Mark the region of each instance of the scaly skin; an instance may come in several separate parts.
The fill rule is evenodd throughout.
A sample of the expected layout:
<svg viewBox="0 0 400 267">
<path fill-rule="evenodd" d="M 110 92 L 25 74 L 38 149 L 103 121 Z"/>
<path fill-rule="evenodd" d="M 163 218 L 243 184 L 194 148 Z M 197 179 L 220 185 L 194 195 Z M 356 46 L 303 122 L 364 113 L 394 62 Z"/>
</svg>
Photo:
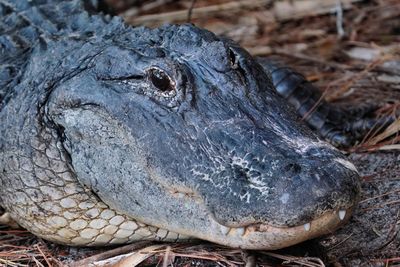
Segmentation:
<svg viewBox="0 0 400 267">
<path fill-rule="evenodd" d="M 251 249 L 275 249 L 291 245 L 331 231 L 345 222 L 358 200 L 359 187 L 357 170 L 337 149 L 322 141 L 298 120 L 293 110 L 275 92 L 269 72 L 263 69 L 247 52 L 231 41 L 190 25 L 169 25 L 156 29 L 126 27 L 120 20 L 85 13 L 80 1 L 53 1 L 49 4 L 24 1 L 4 1 L 0 2 L 2 14 L 0 68 L 0 122 L 0 203 L 16 221 L 33 233 L 49 240 L 70 245 L 102 245 L 131 242 L 135 240 L 177 240 L 199 238 L 230 246 Z"/>
</svg>

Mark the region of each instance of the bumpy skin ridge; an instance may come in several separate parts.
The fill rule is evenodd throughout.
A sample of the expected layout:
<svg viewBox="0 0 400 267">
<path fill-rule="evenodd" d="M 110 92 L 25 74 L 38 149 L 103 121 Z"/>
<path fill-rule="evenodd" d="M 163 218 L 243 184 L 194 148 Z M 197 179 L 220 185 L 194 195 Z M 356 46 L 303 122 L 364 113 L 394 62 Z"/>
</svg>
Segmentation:
<svg viewBox="0 0 400 267">
<path fill-rule="evenodd" d="M 28 59 L 31 55 L 33 47 L 40 43 L 44 46 L 52 38 L 56 38 L 76 32 L 90 32 L 96 30 L 96 26 L 100 28 L 105 22 L 104 17 L 96 16 L 90 17 L 86 12 L 82 12 L 82 5 L 81 1 L 42 1 L 38 0 L 30 1 L 23 1 L 0 1 L 0 13 L 1 17 L 0 26 L 0 64 L 0 108 L 5 105 L 22 75 Z"/>
</svg>

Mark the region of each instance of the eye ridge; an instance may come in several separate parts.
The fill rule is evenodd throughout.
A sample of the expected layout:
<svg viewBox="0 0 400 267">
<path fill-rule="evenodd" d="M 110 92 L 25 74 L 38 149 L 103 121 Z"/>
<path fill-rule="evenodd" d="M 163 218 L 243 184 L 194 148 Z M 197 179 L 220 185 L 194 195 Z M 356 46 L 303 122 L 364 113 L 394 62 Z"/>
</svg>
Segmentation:
<svg viewBox="0 0 400 267">
<path fill-rule="evenodd" d="M 172 92 L 175 88 L 175 84 L 170 77 L 166 72 L 158 68 L 150 68 L 148 71 L 148 78 L 155 88 L 164 93 Z"/>
</svg>

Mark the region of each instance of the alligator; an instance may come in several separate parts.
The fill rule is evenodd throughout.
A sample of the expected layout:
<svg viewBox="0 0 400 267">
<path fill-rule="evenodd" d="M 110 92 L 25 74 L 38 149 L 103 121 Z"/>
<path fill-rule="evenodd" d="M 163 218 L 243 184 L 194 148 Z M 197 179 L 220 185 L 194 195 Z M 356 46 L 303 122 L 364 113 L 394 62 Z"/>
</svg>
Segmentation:
<svg viewBox="0 0 400 267">
<path fill-rule="evenodd" d="M 101 246 L 145 240 L 181 241 L 195 238 L 242 249 L 279 249 L 331 232 L 348 220 L 359 199 L 360 189 L 358 172 L 354 166 L 340 151 L 316 134 L 304 124 L 285 98 L 300 110 L 317 104 L 311 85 L 300 74 L 267 60 L 254 58 L 235 42 L 189 24 L 162 26 L 154 29 L 126 26 L 120 18 L 95 13 L 95 1 L 0 0 L 0 204 L 17 223 L 39 237 L 58 243 L 76 246 Z M 306 121 L 324 136 L 341 144 L 349 143 L 347 136 L 332 123 L 332 108 L 318 104 L 316 109 Z"/>
</svg>

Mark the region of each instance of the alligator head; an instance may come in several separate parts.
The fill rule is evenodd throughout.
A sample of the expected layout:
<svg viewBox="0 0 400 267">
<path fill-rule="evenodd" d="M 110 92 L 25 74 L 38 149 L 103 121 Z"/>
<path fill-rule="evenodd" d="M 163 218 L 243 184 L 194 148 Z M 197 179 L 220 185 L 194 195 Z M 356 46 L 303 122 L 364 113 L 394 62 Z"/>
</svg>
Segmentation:
<svg viewBox="0 0 400 267">
<path fill-rule="evenodd" d="M 358 176 L 356 169 L 339 151 L 319 139 L 299 121 L 291 108 L 275 92 L 269 76 L 248 53 L 236 44 L 190 25 L 168 26 L 153 30 L 142 28 L 130 29 L 106 41 L 81 44 L 71 52 L 68 61 L 82 64 L 66 80 L 53 86 L 46 103 L 46 116 L 58 127 L 72 167 L 81 183 L 92 190 L 106 204 L 142 222 L 171 231 L 230 246 L 252 249 L 274 249 L 294 244 L 331 231 L 345 221 L 357 201 L 359 193 Z"/>
</svg>

